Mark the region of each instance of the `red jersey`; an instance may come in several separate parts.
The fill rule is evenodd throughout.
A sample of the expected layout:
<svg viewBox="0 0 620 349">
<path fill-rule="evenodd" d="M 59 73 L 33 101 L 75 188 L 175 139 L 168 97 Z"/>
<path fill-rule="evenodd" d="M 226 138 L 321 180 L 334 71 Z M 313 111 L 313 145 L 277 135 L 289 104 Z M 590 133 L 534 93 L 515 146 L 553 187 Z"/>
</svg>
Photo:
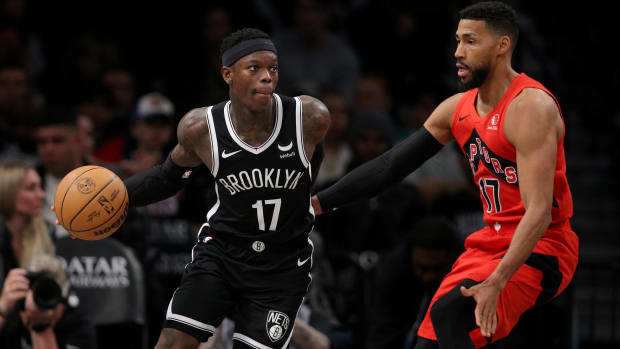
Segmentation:
<svg viewBox="0 0 620 349">
<path fill-rule="evenodd" d="M 543 90 L 553 98 L 561 111 L 557 99 L 542 84 L 522 73 L 514 79 L 499 103 L 485 116 L 481 116 L 476 112 L 475 103 L 478 92 L 478 88 L 466 91 L 457 104 L 451 127 L 452 133 L 468 160 L 474 175 L 474 179 L 480 190 L 480 195 L 484 209 L 484 221 L 488 223 L 518 223 L 525 214 L 525 210 L 519 189 L 519 179 L 516 161 L 516 150 L 508 141 L 504 134 L 504 122 L 506 111 L 511 101 L 525 88 L 535 88 Z M 566 165 L 563 142 L 564 137 L 558 142 L 553 194 L 552 213 L 552 224 L 564 222 L 572 216 L 573 207 L 572 198 L 566 177 Z"/>
</svg>

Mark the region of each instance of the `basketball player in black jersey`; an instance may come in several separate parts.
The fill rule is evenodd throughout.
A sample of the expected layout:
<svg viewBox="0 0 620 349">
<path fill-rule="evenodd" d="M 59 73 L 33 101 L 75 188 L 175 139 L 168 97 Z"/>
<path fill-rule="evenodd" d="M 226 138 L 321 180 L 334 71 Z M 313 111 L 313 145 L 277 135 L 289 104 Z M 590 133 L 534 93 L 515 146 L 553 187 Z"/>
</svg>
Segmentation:
<svg viewBox="0 0 620 349">
<path fill-rule="evenodd" d="M 221 45 L 222 64 L 221 73 L 229 88 L 230 99 L 213 106 L 194 109 L 184 116 L 177 127 L 178 144 L 164 163 L 125 180 L 132 206 L 140 206 L 161 200 L 174 194 L 205 164 L 210 172 L 205 174 L 213 179 L 217 201 L 207 213 L 206 221 L 198 233 L 198 241 L 192 250 L 192 261 L 186 266 L 183 278 L 168 307 L 165 322 L 156 348 L 195 348 L 212 334 L 225 316 L 235 320 L 234 348 L 286 348 L 290 340 L 296 315 L 311 280 L 312 246 L 308 236 L 315 220 L 310 198 L 310 186 L 322 157 L 320 144 L 330 123 L 330 115 L 324 104 L 311 96 L 288 97 L 274 93 L 278 80 L 278 52 L 266 33 L 255 29 L 243 29 L 226 37 Z"/>
</svg>

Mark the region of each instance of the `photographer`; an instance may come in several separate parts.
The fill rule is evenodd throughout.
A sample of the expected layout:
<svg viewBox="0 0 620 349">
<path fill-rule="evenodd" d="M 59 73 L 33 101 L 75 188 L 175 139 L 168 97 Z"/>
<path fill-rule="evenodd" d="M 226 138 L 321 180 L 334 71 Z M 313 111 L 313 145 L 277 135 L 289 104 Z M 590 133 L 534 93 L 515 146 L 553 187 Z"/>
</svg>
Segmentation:
<svg viewBox="0 0 620 349">
<path fill-rule="evenodd" d="M 27 271 L 20 268 L 12 269 L 6 277 L 0 302 L 3 307 L 12 303 L 14 307 L 12 311 L 4 311 L 0 318 L 0 348 L 31 348 L 35 349 L 76 348 L 95 348 L 95 335 L 94 328 L 91 323 L 87 321 L 77 309 L 77 299 L 71 295 L 72 301 L 68 301 L 69 285 L 65 272 L 57 259 L 53 256 L 42 254 L 34 257 Z"/>
</svg>

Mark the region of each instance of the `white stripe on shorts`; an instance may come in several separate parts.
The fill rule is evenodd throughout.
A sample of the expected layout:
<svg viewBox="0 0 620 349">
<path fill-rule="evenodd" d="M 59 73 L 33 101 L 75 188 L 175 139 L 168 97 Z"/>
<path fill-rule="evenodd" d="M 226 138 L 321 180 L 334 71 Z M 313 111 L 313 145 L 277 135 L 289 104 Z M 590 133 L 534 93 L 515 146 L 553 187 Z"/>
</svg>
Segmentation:
<svg viewBox="0 0 620 349">
<path fill-rule="evenodd" d="M 213 334 L 216 330 L 214 326 L 200 322 L 198 321 L 182 315 L 172 313 L 171 307 L 174 296 L 174 294 L 168 306 L 166 317 L 166 320 L 171 320 L 179 322 L 195 328 L 209 332 Z"/>
<path fill-rule="evenodd" d="M 254 348 L 261 349 L 274 349 L 272 348 L 264 345 L 249 337 L 239 333 L 235 332 L 233 335 L 233 340 L 238 340 Z"/>
</svg>

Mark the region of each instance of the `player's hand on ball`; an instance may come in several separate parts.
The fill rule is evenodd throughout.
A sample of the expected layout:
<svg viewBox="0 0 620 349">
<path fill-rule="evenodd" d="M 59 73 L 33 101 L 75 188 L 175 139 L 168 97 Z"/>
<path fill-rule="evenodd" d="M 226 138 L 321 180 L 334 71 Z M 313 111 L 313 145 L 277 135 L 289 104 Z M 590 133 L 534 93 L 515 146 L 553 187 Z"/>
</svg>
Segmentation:
<svg viewBox="0 0 620 349">
<path fill-rule="evenodd" d="M 69 235 L 72 239 L 76 239 L 76 237 L 70 232 L 69 231 Z M 61 226 L 61 224 L 59 220 L 57 219 L 56 218 L 55 224 Z M 55 212 L 55 206 L 53 205 L 49 208 L 54 212 Z"/>
<path fill-rule="evenodd" d="M 486 281 L 468 288 L 461 286 L 460 290 L 463 296 L 468 297 L 473 297 L 477 304 L 476 303 L 475 313 L 476 325 L 480 327 L 482 335 L 489 338 L 494 334 L 497 328 L 498 321 L 496 312 L 497 302 L 501 289 L 495 285 L 488 283 Z"/>
</svg>

